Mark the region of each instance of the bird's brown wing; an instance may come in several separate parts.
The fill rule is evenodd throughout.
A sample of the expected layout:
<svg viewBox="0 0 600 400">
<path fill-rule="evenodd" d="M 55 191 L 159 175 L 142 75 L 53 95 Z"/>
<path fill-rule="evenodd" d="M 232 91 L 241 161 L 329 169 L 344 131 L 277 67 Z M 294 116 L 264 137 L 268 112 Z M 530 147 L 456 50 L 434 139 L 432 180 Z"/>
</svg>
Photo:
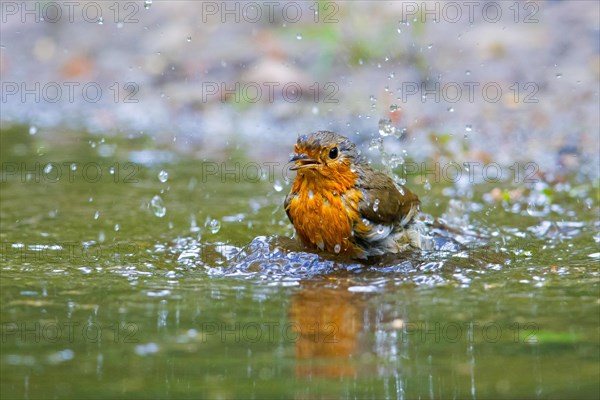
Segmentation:
<svg viewBox="0 0 600 400">
<path fill-rule="evenodd" d="M 405 187 L 401 186 L 402 193 L 397 189 L 396 185 L 390 177 L 384 173 L 370 169 L 366 171 L 362 184 L 363 189 L 363 197 L 359 203 L 359 210 L 362 216 L 375 223 L 380 223 L 387 224 L 401 222 L 403 225 L 411 221 L 416 214 L 420 203 L 418 196 Z"/>
<path fill-rule="evenodd" d="M 289 211 L 289 205 L 293 197 L 297 195 L 297 193 L 289 192 L 284 201 L 284 209 L 288 217 L 288 218 L 292 223 L 293 225 L 293 221 Z"/>
</svg>

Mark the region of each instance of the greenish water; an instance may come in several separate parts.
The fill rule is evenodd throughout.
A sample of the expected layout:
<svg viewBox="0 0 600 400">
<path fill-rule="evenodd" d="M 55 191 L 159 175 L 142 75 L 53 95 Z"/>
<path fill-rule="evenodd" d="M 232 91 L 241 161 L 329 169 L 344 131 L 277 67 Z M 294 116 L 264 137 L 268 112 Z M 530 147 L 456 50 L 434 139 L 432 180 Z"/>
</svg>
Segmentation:
<svg viewBox="0 0 600 400">
<path fill-rule="evenodd" d="M 306 254 L 290 238 L 293 232 L 281 205 L 289 187 L 277 174 L 258 181 L 251 172 L 227 175 L 207 173 L 207 163 L 140 139 L 105 139 L 81 134 L 61 135 L 69 139 L 60 144 L 41 134 L 29 135 L 25 128 L 2 129 L 1 232 L 1 398 L 120 398 L 124 397 L 291 398 L 598 398 L 599 390 L 598 184 L 579 176 L 568 177 L 566 183 L 532 184 L 508 181 L 457 186 L 438 181 L 428 190 L 413 176 L 407 180 L 423 200 L 423 210 L 475 235 L 436 234 L 454 238 L 466 247 L 365 265 Z M 249 165 L 242 156 L 229 158 L 228 165 Z M 503 191 L 505 199 L 489 199 L 494 186 Z"/>
</svg>

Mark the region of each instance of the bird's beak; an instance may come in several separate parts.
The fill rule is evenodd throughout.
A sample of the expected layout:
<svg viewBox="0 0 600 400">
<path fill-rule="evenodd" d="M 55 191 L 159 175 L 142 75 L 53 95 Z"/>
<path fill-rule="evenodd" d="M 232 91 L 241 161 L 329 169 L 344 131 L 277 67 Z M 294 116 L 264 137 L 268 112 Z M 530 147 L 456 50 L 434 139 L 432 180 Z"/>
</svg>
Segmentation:
<svg viewBox="0 0 600 400">
<path fill-rule="evenodd" d="M 290 168 L 290 170 L 296 170 L 304 168 L 309 168 L 318 165 L 318 161 L 314 159 L 310 158 L 305 154 L 301 153 L 302 154 L 295 154 L 290 160 L 290 162 L 295 162 L 295 165 Z"/>
</svg>

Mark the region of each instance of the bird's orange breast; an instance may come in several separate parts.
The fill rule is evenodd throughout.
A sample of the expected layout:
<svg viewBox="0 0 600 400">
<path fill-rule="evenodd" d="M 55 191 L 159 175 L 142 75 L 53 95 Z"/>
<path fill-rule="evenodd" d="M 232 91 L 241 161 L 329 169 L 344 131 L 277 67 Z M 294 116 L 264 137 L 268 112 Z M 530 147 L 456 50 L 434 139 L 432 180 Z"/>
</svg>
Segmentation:
<svg viewBox="0 0 600 400">
<path fill-rule="evenodd" d="M 307 179 L 296 179 L 292 190 L 293 196 L 290 201 L 287 210 L 300 239 L 308 247 L 323 250 L 328 252 L 346 254 L 355 254 L 358 249 L 353 238 L 353 226 L 361 218 L 357 207 L 362 196 L 361 191 L 353 187 L 345 187 L 344 182 L 319 180 L 312 177 Z"/>
</svg>

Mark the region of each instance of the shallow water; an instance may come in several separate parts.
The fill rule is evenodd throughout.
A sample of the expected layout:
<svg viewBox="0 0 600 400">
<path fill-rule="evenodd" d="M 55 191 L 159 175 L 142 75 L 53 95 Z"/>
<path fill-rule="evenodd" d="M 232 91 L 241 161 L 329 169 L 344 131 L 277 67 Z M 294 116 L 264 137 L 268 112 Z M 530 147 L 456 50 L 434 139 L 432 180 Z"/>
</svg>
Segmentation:
<svg viewBox="0 0 600 400">
<path fill-rule="evenodd" d="M 181 396 L 219 398 L 340 397 L 401 398 L 572 397 L 597 398 L 599 366 L 598 234 L 598 182 L 574 175 L 564 183 L 516 184 L 509 180 L 493 185 L 486 183 L 457 186 L 441 182 L 427 187 L 411 176 L 407 182 L 422 197 L 424 210 L 460 232 L 436 231 L 437 251 L 382 260 L 367 265 L 303 252 L 281 207 L 289 183 L 267 176 L 258 181 L 202 175 L 203 162 L 142 141 L 109 139 L 75 133 L 69 144 L 50 144 L 42 133 L 31 137 L 18 127 L 2 130 L 1 243 L 2 398 L 162 397 Z M 506 191 L 501 199 L 493 199 L 494 186 Z M 505 194 L 519 187 L 526 188 L 521 194 Z M 103 171 L 96 181 L 94 171 Z"/>
</svg>

